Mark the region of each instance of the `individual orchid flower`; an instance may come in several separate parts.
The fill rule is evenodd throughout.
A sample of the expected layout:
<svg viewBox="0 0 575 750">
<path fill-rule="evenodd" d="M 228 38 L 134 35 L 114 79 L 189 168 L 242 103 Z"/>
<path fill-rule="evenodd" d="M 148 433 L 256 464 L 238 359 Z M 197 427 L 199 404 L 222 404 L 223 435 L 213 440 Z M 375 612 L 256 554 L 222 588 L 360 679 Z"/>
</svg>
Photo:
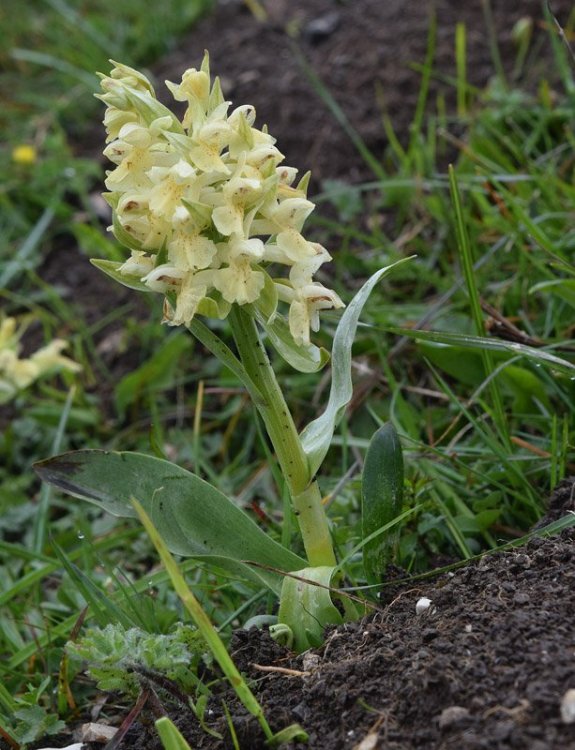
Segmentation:
<svg viewBox="0 0 575 750">
<path fill-rule="evenodd" d="M 262 190 L 262 181 L 256 177 L 243 177 L 243 164 L 241 167 L 223 187 L 218 196 L 224 203 L 213 210 L 212 217 L 214 225 L 223 236 L 230 236 L 244 233 L 244 224 L 245 212 L 248 207 L 260 198 Z"/>
<path fill-rule="evenodd" d="M 214 276 L 214 285 L 221 293 L 225 300 L 231 303 L 236 303 L 241 305 L 254 302 L 258 299 L 265 283 L 265 276 L 261 269 L 256 269 L 251 265 L 263 258 L 264 252 L 264 245 L 262 241 L 256 238 L 246 239 L 239 233 L 231 237 L 229 242 L 223 245 L 222 252 L 229 265 L 217 271 Z"/>
<path fill-rule="evenodd" d="M 67 342 L 61 339 L 55 339 L 45 346 L 33 353 L 30 360 L 37 369 L 38 373 L 37 377 L 51 373 L 62 371 L 77 372 L 81 370 L 81 366 L 68 357 L 63 355 L 62 351 L 68 346 Z"/>
<path fill-rule="evenodd" d="M 199 197 L 199 188 L 196 184 L 196 171 L 190 163 L 180 158 L 177 163 L 170 167 L 153 166 L 149 171 L 149 178 L 152 184 L 149 190 L 148 207 L 155 216 L 164 218 L 168 222 L 173 224 L 174 220 L 178 220 L 178 208 L 185 208 L 184 201 L 196 201 Z"/>
<path fill-rule="evenodd" d="M 168 256 L 175 266 L 194 271 L 209 268 L 217 252 L 217 247 L 214 241 L 203 235 L 199 232 L 195 223 L 186 210 L 186 216 L 182 215 L 180 220 L 174 219 L 174 230 L 167 244 Z"/>
<path fill-rule="evenodd" d="M 107 142 L 112 141 L 118 137 L 121 129 L 126 123 L 135 123 L 148 126 L 155 120 L 159 118 L 169 118 L 170 128 L 178 132 L 182 132 L 182 127 L 174 114 L 157 100 L 153 86 L 144 74 L 128 66 L 118 63 L 114 63 L 114 67 L 109 76 L 101 75 L 101 87 L 104 93 L 96 96 L 108 105 L 104 120 L 107 133 Z"/>
<path fill-rule="evenodd" d="M 174 311 L 168 302 L 164 309 L 164 320 L 170 325 L 184 325 L 195 316 L 198 307 L 202 301 L 207 297 L 207 293 L 212 281 L 215 271 L 209 270 L 196 273 L 191 271 L 186 274 L 180 283 L 175 310 Z"/>
<path fill-rule="evenodd" d="M 63 339 L 56 339 L 35 352 L 28 358 L 21 358 L 19 340 L 24 331 L 23 327 L 18 330 L 16 319 L 12 317 L 6 317 L 0 321 L 0 403 L 4 403 L 12 398 L 20 391 L 28 387 L 41 377 L 55 373 L 65 371 L 75 373 L 82 369 L 80 365 L 62 354 L 67 345 Z"/>
<path fill-rule="evenodd" d="M 178 162 L 178 155 L 171 150 L 168 143 L 160 138 L 154 132 L 152 128 L 147 128 L 132 122 L 128 122 L 120 130 L 117 139 L 104 150 L 104 155 L 117 165 L 116 169 L 108 173 L 105 183 L 108 189 L 117 191 L 136 190 L 149 187 L 150 183 L 149 171 L 153 168 L 169 168 Z"/>
<path fill-rule="evenodd" d="M 166 82 L 167 87 L 171 92 L 175 100 L 188 103 L 188 107 L 184 116 L 182 124 L 186 130 L 196 128 L 205 121 L 207 112 L 209 107 L 210 85 L 210 80 L 209 71 L 203 70 L 189 69 L 183 73 L 181 84 L 175 84 L 170 82 Z"/>
<path fill-rule="evenodd" d="M 125 261 L 120 267 L 119 269 L 122 274 L 129 276 L 135 276 L 142 279 L 154 270 L 154 259 L 143 251 L 132 250 L 130 258 Z"/>
<path fill-rule="evenodd" d="M 310 329 L 315 332 L 319 331 L 320 324 L 319 315 L 320 311 L 339 307 L 343 307 L 343 303 L 336 293 L 317 282 L 312 283 L 297 289 L 289 310 L 289 323 L 290 331 L 296 343 L 306 346 L 310 345 Z"/>
<path fill-rule="evenodd" d="M 229 175 L 231 170 L 225 163 L 221 156 L 223 149 L 227 147 L 232 135 L 232 130 L 227 121 L 223 120 L 208 121 L 201 127 L 190 145 L 190 159 L 197 168 L 207 172 L 214 171 Z"/>
<path fill-rule="evenodd" d="M 141 249 L 157 253 L 160 248 L 164 246 L 171 233 L 172 229 L 167 217 L 160 213 L 154 213 L 150 210 L 149 203 L 150 194 L 138 194 L 126 193 L 120 198 L 115 217 L 119 228 L 123 230 L 130 240 L 128 244 L 127 238 L 123 237 L 125 243 L 134 249 L 131 243 L 135 242 Z"/>
</svg>

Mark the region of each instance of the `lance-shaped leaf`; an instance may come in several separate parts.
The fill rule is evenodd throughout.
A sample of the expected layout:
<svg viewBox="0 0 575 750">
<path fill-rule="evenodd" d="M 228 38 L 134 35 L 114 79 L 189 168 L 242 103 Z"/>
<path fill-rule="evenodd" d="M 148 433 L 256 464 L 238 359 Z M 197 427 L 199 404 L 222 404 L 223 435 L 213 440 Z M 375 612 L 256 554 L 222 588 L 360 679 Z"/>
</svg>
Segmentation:
<svg viewBox="0 0 575 750">
<path fill-rule="evenodd" d="M 575 375 L 575 364 L 557 356 L 543 349 L 536 348 L 515 342 L 494 338 L 488 338 L 464 334 L 416 329 L 406 329 L 390 327 L 385 329 L 396 334 L 420 340 L 478 350 L 487 350 L 523 356 L 537 364 L 546 365 L 557 371 L 570 376 Z"/>
<path fill-rule="evenodd" d="M 352 357 L 352 348 L 361 312 L 372 290 L 381 279 L 401 264 L 411 259 L 406 258 L 379 270 L 369 278 L 357 293 L 342 315 L 335 333 L 332 350 L 332 380 L 329 398 L 325 411 L 305 428 L 301 434 L 302 446 L 309 460 L 312 475 L 317 472 L 330 446 L 335 429 L 352 397 L 353 389 L 351 373 Z"/>
<path fill-rule="evenodd" d="M 402 510 L 404 473 L 402 450 L 398 435 L 392 423 L 387 423 L 377 430 L 370 443 L 365 459 L 362 477 L 362 537 L 365 539 L 395 520 Z M 363 548 L 363 563 L 367 578 L 370 583 L 380 583 L 392 553 L 397 539 L 397 526 L 392 525 L 387 532 L 382 533 L 366 542 Z"/>
<path fill-rule="evenodd" d="M 166 716 L 162 716 L 161 718 L 155 721 L 156 730 L 165 749 L 166 750 L 193 750 L 187 742 L 172 721 Z"/>
<path fill-rule="evenodd" d="M 537 283 L 529 289 L 529 293 L 542 292 L 551 294 L 557 296 L 567 302 L 570 306 L 575 308 L 575 280 L 571 279 L 555 279 Z"/>
<path fill-rule="evenodd" d="M 270 538 L 239 508 L 219 490 L 195 475 L 168 461 L 138 453 L 83 450 L 60 455 L 35 464 L 34 468 L 42 479 L 75 496 L 98 505 L 114 515 L 124 517 L 136 517 L 131 501 L 132 496 L 137 496 L 171 551 L 182 556 L 190 556 L 230 570 L 277 591 L 280 585 L 280 576 L 263 568 L 248 565 L 248 561 L 276 569 L 289 571 L 302 568 L 306 562 Z"/>
</svg>

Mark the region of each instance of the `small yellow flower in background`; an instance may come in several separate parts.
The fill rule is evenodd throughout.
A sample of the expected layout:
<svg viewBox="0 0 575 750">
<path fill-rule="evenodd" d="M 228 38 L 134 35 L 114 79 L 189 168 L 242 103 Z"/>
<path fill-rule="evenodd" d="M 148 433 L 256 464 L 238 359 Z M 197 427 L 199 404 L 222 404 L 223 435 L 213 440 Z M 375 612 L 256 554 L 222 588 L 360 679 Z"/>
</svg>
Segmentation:
<svg viewBox="0 0 575 750">
<path fill-rule="evenodd" d="M 331 256 L 323 246 L 307 240 L 302 233 L 304 223 L 315 207 L 307 197 L 308 174 L 295 185 L 297 170 L 280 164 L 284 158 L 267 130 L 254 128 L 255 108 L 245 104 L 229 112 L 231 103 L 224 100 L 217 77 L 212 85 L 207 52 L 200 69 L 186 70 L 179 84 L 165 82 L 176 101 L 188 104 L 181 121 L 157 99 L 151 83 L 140 72 L 116 62 L 110 76 L 102 76 L 100 98 L 107 106 L 104 122 L 108 134 L 105 154 L 115 166 L 106 176 L 107 199 L 113 209 L 114 223 L 111 228 L 120 242 L 131 250 L 131 257 L 119 268 L 120 274 L 136 278 L 153 291 L 166 294 L 165 319 L 170 325 L 188 325 L 196 314 L 207 309 L 225 318 L 230 305 L 258 304 L 267 293 L 266 312 L 269 317 L 269 289 L 275 290 L 276 301 L 289 305 L 288 320 L 292 336 L 298 344 L 310 344 L 310 330 L 319 330 L 319 311 L 344 306 L 337 294 L 313 280 L 313 276 Z M 201 304 L 211 300 L 209 308 Z"/>
<path fill-rule="evenodd" d="M 41 377 L 63 371 L 76 372 L 81 371 L 81 366 L 61 353 L 66 348 L 67 344 L 63 339 L 56 339 L 38 350 L 28 358 L 20 358 L 21 349 L 19 341 L 24 332 L 24 326 L 17 330 L 17 320 L 11 316 L 0 319 L 0 404 L 5 403 L 13 398 L 20 390 L 25 389 Z"/>
<path fill-rule="evenodd" d="M 37 152 L 34 146 L 27 144 L 21 144 L 13 148 L 11 156 L 14 163 L 22 165 L 33 165 L 37 160 Z"/>
</svg>

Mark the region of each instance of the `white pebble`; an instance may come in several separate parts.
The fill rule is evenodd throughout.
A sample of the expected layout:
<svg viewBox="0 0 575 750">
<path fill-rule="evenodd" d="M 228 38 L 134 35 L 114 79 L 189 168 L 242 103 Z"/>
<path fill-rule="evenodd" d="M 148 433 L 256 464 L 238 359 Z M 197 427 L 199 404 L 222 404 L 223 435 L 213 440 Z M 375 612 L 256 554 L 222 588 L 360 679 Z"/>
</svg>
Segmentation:
<svg viewBox="0 0 575 750">
<path fill-rule="evenodd" d="M 74 744 L 67 746 L 63 748 L 40 748 L 37 750 L 83 750 L 84 746 L 84 743 L 74 743 Z"/>
<path fill-rule="evenodd" d="M 86 723 L 81 726 L 79 732 L 74 733 L 77 739 L 84 742 L 107 743 L 117 734 L 118 728 L 107 725 L 98 723 Z"/>
<path fill-rule="evenodd" d="M 560 710 L 562 721 L 566 724 L 570 724 L 575 723 L 575 689 L 571 688 L 566 691 L 561 701 Z"/>
<path fill-rule="evenodd" d="M 429 598 L 425 597 L 421 597 L 417 602 L 415 607 L 417 615 L 420 615 L 428 610 L 433 602 Z"/>
</svg>

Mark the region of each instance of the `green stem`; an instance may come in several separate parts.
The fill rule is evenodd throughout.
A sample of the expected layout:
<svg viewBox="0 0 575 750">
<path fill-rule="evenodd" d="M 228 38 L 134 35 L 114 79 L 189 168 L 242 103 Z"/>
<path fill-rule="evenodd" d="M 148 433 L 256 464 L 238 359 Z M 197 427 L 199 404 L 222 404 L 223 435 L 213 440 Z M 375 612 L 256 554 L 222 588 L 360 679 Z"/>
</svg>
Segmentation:
<svg viewBox="0 0 575 750">
<path fill-rule="evenodd" d="M 318 483 L 314 481 L 300 495 L 291 495 L 295 514 L 298 520 L 308 560 L 311 567 L 322 566 L 327 566 L 331 567 L 337 565 L 330 533 Z"/>
<path fill-rule="evenodd" d="M 262 342 L 254 319 L 246 308 L 233 305 L 228 318 L 232 327 L 233 334 L 239 356 L 245 370 L 264 399 L 255 403 L 268 433 L 290 493 L 310 566 L 336 565 L 327 518 L 322 504 L 319 488 L 316 482 L 311 482 L 309 463 L 302 447 L 296 427 Z"/>
</svg>

